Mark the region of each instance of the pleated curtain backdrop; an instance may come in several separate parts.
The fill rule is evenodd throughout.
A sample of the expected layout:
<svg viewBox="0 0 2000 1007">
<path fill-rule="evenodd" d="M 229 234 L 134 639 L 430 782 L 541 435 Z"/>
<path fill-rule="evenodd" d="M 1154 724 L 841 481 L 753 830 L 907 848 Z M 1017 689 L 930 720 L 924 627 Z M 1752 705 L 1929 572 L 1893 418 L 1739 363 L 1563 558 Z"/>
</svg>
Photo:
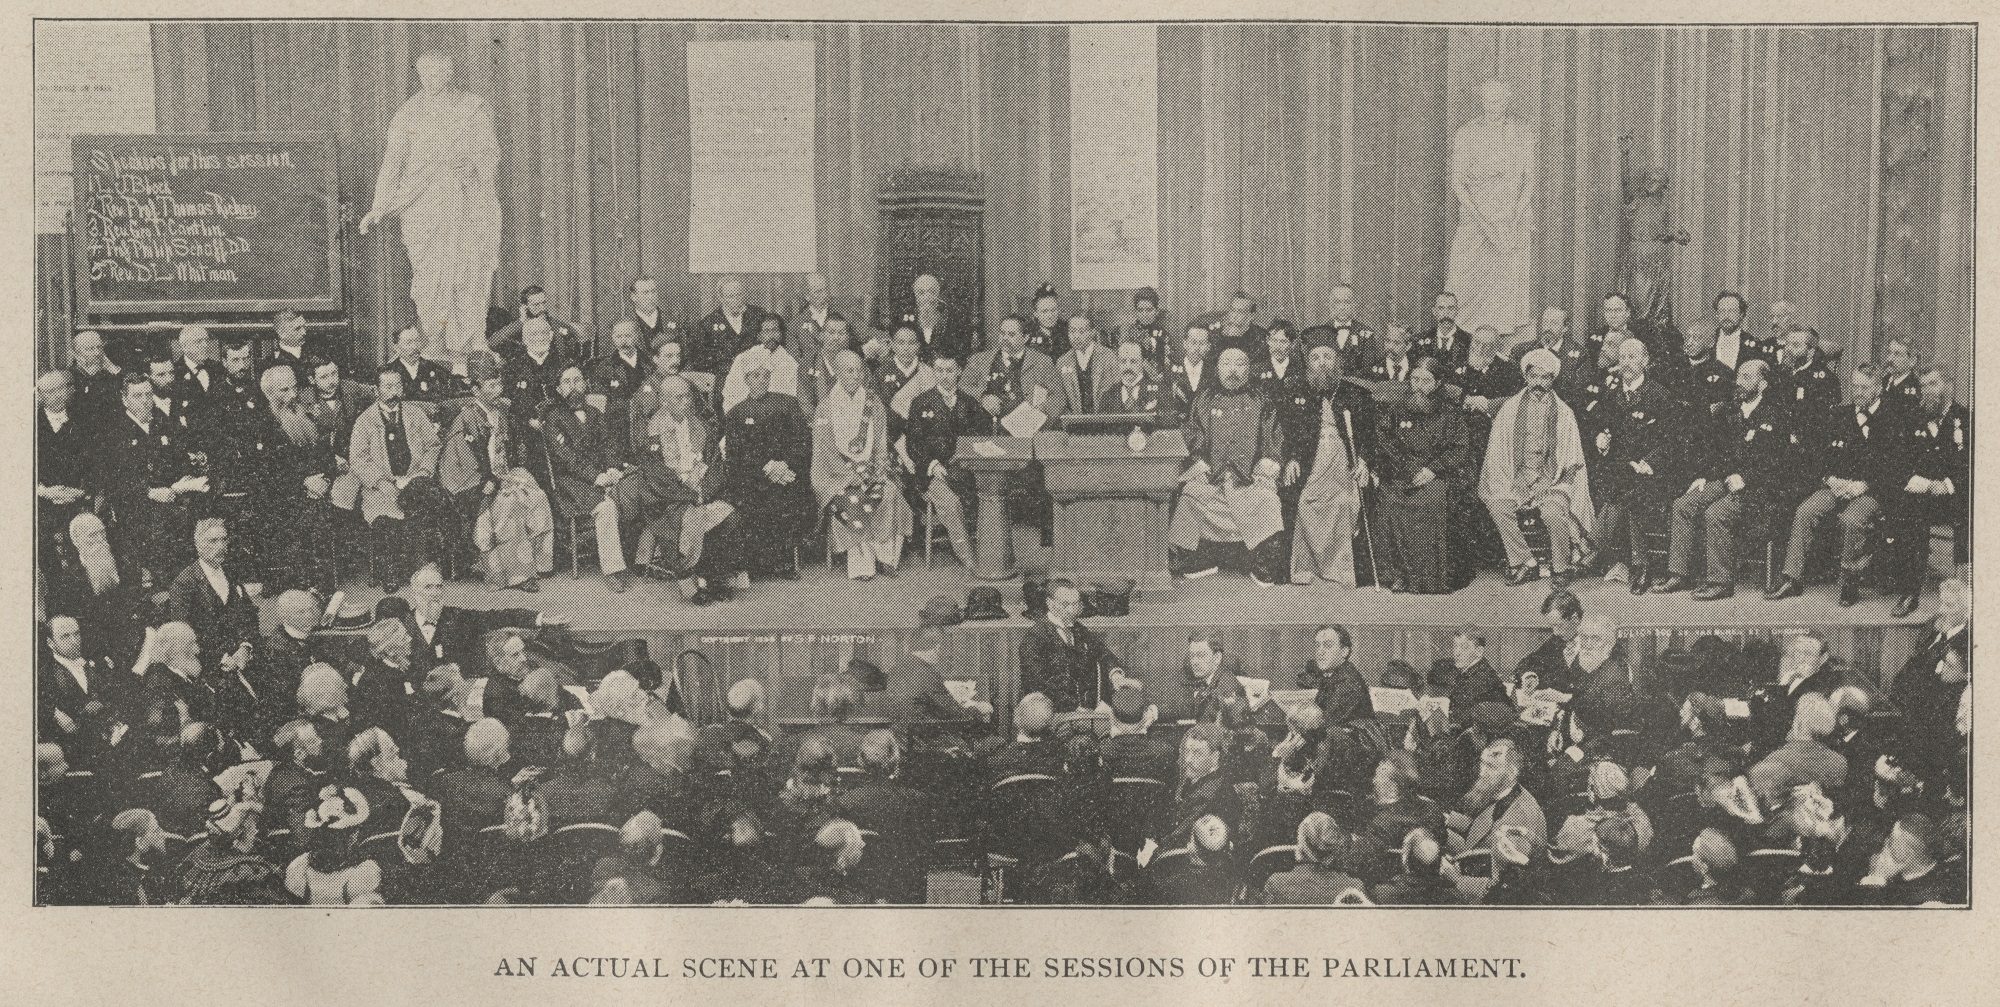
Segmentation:
<svg viewBox="0 0 2000 1007">
<path fill-rule="evenodd" d="M 1716 289 L 1743 290 L 1759 327 L 1769 300 L 1785 296 L 1831 341 L 1872 352 L 1881 298 L 1893 300 L 1882 319 L 1953 362 L 1969 353 L 1969 116 L 1970 30 L 1921 28 L 1603 28 L 1176 24 L 1159 31 L 1161 294 L 1177 319 L 1217 308 L 1239 287 L 1261 297 L 1263 318 L 1323 319 L 1331 285 L 1353 282 L 1365 320 L 1422 323 L 1444 279 L 1456 215 L 1447 180 L 1451 133 L 1477 113 L 1479 82 L 1496 75 L 1514 85 L 1514 113 L 1535 128 L 1540 147 L 1531 275 L 1534 304 L 1570 307 L 1594 327 L 1599 297 L 1616 283 L 1619 134 L 1632 133 L 1634 164 L 1667 168 L 1674 218 L 1694 236 L 1675 263 L 1676 314 L 1685 324 L 1704 317 Z M 1062 26 L 495 22 L 164 22 L 155 28 L 161 130 L 318 129 L 338 135 L 344 199 L 366 209 L 388 119 L 414 86 L 413 57 L 433 47 L 455 55 L 461 82 L 492 102 L 502 145 L 503 247 L 496 302 L 532 282 L 548 288 L 556 313 L 598 332 L 622 310 L 624 281 L 643 271 L 659 278 L 665 308 L 690 319 L 713 305 L 713 279 L 687 273 L 689 124 L 685 45 L 690 39 L 804 38 L 818 42 L 817 220 L 821 262 L 837 293 L 859 299 L 873 288 L 876 188 L 884 171 L 908 165 L 947 165 L 983 172 L 987 188 L 986 302 L 991 316 L 1015 306 L 1044 279 L 1067 291 L 1070 229 L 1068 35 Z M 1927 200 L 1883 198 L 1884 107 L 1894 53 L 1936 54 L 1923 153 L 1932 159 Z M 351 239 L 354 312 L 367 357 L 410 312 L 401 246 L 386 234 Z M 788 309 L 802 294 L 801 276 L 748 277 L 753 300 Z M 1130 292 L 1094 290 L 1069 300 L 1115 324 Z M 1886 293 L 1878 278 L 1889 247 L 1902 280 Z M 1917 242 L 1884 242 L 1913 227 Z"/>
</svg>

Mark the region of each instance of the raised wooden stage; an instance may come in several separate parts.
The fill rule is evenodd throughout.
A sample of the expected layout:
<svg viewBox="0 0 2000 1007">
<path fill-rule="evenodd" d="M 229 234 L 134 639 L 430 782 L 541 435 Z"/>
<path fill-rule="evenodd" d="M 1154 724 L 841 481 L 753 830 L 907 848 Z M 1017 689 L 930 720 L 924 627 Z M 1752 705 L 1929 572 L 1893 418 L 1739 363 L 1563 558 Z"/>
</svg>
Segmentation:
<svg viewBox="0 0 2000 1007">
<path fill-rule="evenodd" d="M 544 580 L 541 593 L 491 592 L 476 584 L 449 584 L 449 602 L 468 607 L 531 606 L 568 615 L 577 636 L 586 640 L 643 638 L 662 667 L 687 648 L 706 654 L 711 670 L 683 682 L 698 716 L 719 716 L 726 686 L 743 677 L 763 677 L 777 699 L 775 716 L 796 715 L 814 677 L 860 657 L 891 671 L 903 653 L 922 603 L 940 593 L 962 601 L 975 582 L 966 570 L 940 554 L 935 570 L 924 571 L 919 553 L 900 575 L 856 583 L 812 565 L 799 582 L 759 582 L 730 603 L 705 607 L 687 605 L 667 583 L 636 581 L 625 594 L 614 594 L 592 573 L 574 581 L 564 572 Z M 1329 585 L 1262 589 L 1228 573 L 1176 585 L 1167 601 L 1134 604 L 1128 617 L 1091 619 L 1132 673 L 1146 677 L 1176 675 L 1184 664 L 1186 633 L 1192 628 L 1219 628 L 1249 673 L 1285 687 L 1309 657 L 1313 627 L 1331 621 L 1350 627 L 1356 643 L 1355 663 L 1373 680 L 1393 658 L 1423 670 L 1435 657 L 1449 657 L 1451 631 L 1468 623 L 1488 630 L 1490 660 L 1508 670 L 1546 637 L 1539 606 L 1547 591 L 1546 581 L 1513 589 L 1491 574 L 1452 596 L 1415 596 Z M 1709 633 L 1726 637 L 1775 636 L 1806 628 L 1825 633 L 1833 650 L 1863 677 L 1885 682 L 1917 645 L 1932 603 L 1901 623 L 1888 617 L 1892 599 L 1871 595 L 1851 609 L 1838 608 L 1829 586 L 1814 586 L 1801 598 L 1769 603 L 1748 585 L 1729 601 L 1695 602 L 1686 594 L 1634 597 L 1622 586 L 1588 579 L 1575 588 L 1588 612 L 1608 615 L 1619 625 L 1637 676 L 1655 673 L 1658 653 Z M 944 659 L 953 676 L 983 679 L 981 694 L 1005 709 L 1016 698 L 1018 641 L 1025 628 L 1018 581 L 999 585 L 1011 618 L 962 624 L 948 632 Z M 374 601 L 371 595 L 351 595 L 350 604 Z"/>
</svg>

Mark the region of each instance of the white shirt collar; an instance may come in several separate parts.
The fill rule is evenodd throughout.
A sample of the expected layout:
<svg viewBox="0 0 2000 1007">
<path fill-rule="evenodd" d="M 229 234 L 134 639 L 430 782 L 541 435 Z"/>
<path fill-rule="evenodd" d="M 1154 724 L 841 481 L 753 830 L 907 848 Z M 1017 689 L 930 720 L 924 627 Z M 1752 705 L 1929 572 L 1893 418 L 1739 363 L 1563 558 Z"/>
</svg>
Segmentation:
<svg viewBox="0 0 2000 1007">
<path fill-rule="evenodd" d="M 1073 350 L 1080 366 L 1088 366 L 1091 360 L 1095 350 L 1095 343 L 1087 343 L 1082 350 Z"/>
<path fill-rule="evenodd" d="M 60 411 L 51 411 L 44 409 L 45 416 L 53 429 L 60 431 L 68 422 L 68 413 L 67 409 Z"/>
<path fill-rule="evenodd" d="M 89 687 L 86 669 L 86 663 L 81 657 L 75 658 L 67 658 L 58 654 L 51 653 L 52 657 L 63 667 L 68 671 L 80 689 L 88 693 Z"/>
<path fill-rule="evenodd" d="M 230 584 L 225 573 L 221 570 L 205 561 L 198 560 L 198 564 L 203 575 L 218 597 L 226 601 L 229 597 L 230 589 Z"/>
<path fill-rule="evenodd" d="M 1623 389 L 1629 393 L 1637 390 L 1645 384 L 1646 377 L 1642 372 L 1636 380 L 1627 380 L 1620 376 L 1619 380 Z"/>
</svg>

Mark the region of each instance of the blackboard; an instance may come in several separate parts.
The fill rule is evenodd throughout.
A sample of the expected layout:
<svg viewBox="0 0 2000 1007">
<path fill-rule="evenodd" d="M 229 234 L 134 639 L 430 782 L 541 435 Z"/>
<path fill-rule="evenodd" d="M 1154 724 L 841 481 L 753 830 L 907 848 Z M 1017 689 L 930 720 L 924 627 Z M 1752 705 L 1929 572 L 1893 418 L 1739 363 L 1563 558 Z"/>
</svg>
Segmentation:
<svg viewBox="0 0 2000 1007">
<path fill-rule="evenodd" d="M 269 133 L 82 135 L 74 140 L 76 284 L 83 313 L 107 314 L 297 310 L 330 311 L 342 308 L 337 161 L 331 133 Z"/>
</svg>

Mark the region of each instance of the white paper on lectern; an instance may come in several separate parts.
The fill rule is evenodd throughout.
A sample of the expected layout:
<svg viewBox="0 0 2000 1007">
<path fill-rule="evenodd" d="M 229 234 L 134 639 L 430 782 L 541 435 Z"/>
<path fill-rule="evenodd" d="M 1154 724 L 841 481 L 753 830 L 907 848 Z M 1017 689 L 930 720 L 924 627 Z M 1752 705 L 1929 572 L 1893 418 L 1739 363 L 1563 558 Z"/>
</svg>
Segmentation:
<svg viewBox="0 0 2000 1007">
<path fill-rule="evenodd" d="M 1002 425 L 1010 435 L 1023 438 L 1031 437 L 1043 427 L 1048 415 L 1024 401 L 1014 410 L 1002 419 Z"/>
</svg>

